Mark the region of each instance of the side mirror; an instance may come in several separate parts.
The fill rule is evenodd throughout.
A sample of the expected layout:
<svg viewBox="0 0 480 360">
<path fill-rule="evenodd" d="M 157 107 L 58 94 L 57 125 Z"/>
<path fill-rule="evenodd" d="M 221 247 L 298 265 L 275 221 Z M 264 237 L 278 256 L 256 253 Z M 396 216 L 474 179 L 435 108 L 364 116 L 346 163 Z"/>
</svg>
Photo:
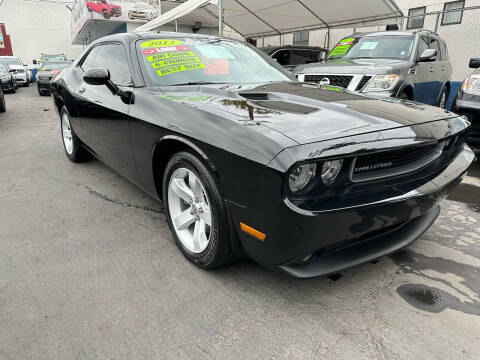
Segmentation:
<svg viewBox="0 0 480 360">
<path fill-rule="evenodd" d="M 83 78 L 85 82 L 86 83 L 90 85 L 106 85 L 109 83 L 110 79 L 110 74 L 108 70 L 103 68 L 98 68 L 96 69 L 90 69 L 86 71 Z"/>
<path fill-rule="evenodd" d="M 480 58 L 471 58 L 469 62 L 469 67 L 472 68 L 480 68 Z"/>
<path fill-rule="evenodd" d="M 437 56 L 437 50 L 435 49 L 427 49 L 420 55 L 419 60 L 419 62 L 428 62 L 435 61 Z"/>
<path fill-rule="evenodd" d="M 32 65 L 36 65 L 37 64 L 37 60 L 35 58 L 32 63 L 34 64 Z"/>
</svg>

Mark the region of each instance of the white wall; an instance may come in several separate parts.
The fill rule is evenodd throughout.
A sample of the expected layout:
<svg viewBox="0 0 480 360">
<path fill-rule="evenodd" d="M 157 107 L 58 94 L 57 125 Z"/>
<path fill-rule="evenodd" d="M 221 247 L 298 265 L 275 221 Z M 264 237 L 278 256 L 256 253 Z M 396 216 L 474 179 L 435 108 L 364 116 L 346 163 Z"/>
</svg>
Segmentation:
<svg viewBox="0 0 480 360">
<path fill-rule="evenodd" d="M 70 12 L 64 5 L 52 4 L 43 4 L 32 2 L 26 2 L 22 0 L 4 0 L 0 8 L 0 22 L 5 23 L 6 29 L 11 38 L 13 54 L 22 58 L 24 62 L 31 64 L 33 59 L 39 59 L 41 53 L 64 53 L 72 60 L 83 51 L 83 46 L 71 45 L 70 30 Z"/>
</svg>

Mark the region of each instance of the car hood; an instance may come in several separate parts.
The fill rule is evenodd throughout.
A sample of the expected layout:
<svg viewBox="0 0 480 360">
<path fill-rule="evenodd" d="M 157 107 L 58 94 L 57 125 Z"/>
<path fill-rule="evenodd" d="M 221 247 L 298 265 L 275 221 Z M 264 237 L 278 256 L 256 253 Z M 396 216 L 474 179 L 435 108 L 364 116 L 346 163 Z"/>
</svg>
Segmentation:
<svg viewBox="0 0 480 360">
<path fill-rule="evenodd" d="M 323 63 L 317 63 L 298 66 L 292 71 L 296 74 L 373 74 L 386 74 L 393 73 L 399 69 L 408 67 L 412 65 L 409 61 L 388 59 L 354 59 L 352 60 L 333 60 Z"/>
<path fill-rule="evenodd" d="M 8 65 L 11 70 L 17 70 L 21 69 L 26 70 L 24 66 L 22 65 Z"/>
<path fill-rule="evenodd" d="M 164 87 L 158 90 L 158 95 L 167 100 L 181 103 L 229 120 L 236 121 L 248 126 L 262 125 L 284 135 L 298 144 L 304 144 L 420 124 L 459 116 L 446 110 L 409 101 L 401 101 L 397 99 L 378 99 L 333 88 L 318 88 L 308 84 L 293 83 L 276 83 L 259 86 L 198 86 Z"/>
</svg>

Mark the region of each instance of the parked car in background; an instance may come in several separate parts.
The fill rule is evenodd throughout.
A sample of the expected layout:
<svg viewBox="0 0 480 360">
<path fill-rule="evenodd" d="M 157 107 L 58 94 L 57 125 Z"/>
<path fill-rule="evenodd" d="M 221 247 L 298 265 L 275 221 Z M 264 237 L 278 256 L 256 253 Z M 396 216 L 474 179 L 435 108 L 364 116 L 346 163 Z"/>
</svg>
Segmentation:
<svg viewBox="0 0 480 360">
<path fill-rule="evenodd" d="M 110 4 L 105 0 L 98 0 L 94 1 L 86 1 L 87 10 L 90 12 L 96 12 L 102 14 L 105 19 L 109 19 L 112 17 L 117 17 L 121 16 L 122 12 L 121 6 L 112 4 Z"/>
<path fill-rule="evenodd" d="M 27 69 L 25 65 L 20 58 L 13 56 L 0 56 L 0 63 L 8 65 L 10 69 L 17 84 L 27 87 L 30 85 L 28 78 Z"/>
<path fill-rule="evenodd" d="M 468 134 L 467 140 L 469 144 L 478 149 L 480 148 L 480 58 L 472 58 L 469 63 L 470 68 L 475 69 L 469 77 L 464 80 L 457 93 L 452 110 L 460 114 L 466 115 L 472 124 Z"/>
<path fill-rule="evenodd" d="M 133 9 L 128 11 L 128 15 L 129 19 L 134 20 L 138 19 L 139 20 L 151 20 L 157 17 L 158 15 L 158 9 L 155 8 L 150 4 L 146 2 L 143 2 L 139 1 L 141 2 L 137 2 L 133 5 Z"/>
<path fill-rule="evenodd" d="M 393 99 L 380 100 L 346 91 L 332 91 L 296 81 L 292 74 L 262 52 L 240 41 L 197 34 L 147 32 L 132 34 L 125 33 L 108 36 L 92 43 L 76 61 L 52 80 L 52 91 L 66 156 L 73 162 L 85 161 L 93 154 L 148 193 L 163 201 L 166 216 L 176 244 L 188 260 L 203 268 L 217 267 L 243 255 L 296 277 L 310 277 L 327 274 L 384 256 L 411 244 L 434 222 L 439 213 L 439 204 L 460 181 L 474 159 L 474 155 L 463 139 L 470 123 L 462 116 L 431 106 Z"/>
<path fill-rule="evenodd" d="M 311 46 L 301 46 L 287 45 L 285 46 L 271 47 L 259 48 L 263 51 L 276 60 L 281 65 L 290 70 L 300 65 L 314 63 L 322 62 L 326 57 L 328 50 L 324 48 Z"/>
<path fill-rule="evenodd" d="M 397 31 L 376 32 L 368 33 L 356 33 L 341 40 L 330 52 L 325 63 L 299 66 L 293 71 L 300 81 L 312 82 L 322 85 L 331 85 L 376 96 L 408 99 L 445 108 L 451 85 L 452 66 L 449 60 L 446 44 L 439 36 L 431 32 L 421 30 L 413 33 Z"/>
<path fill-rule="evenodd" d="M 6 103 L 5 99 L 4 94 L 1 88 L 0 89 L 0 113 L 4 113 L 6 110 Z"/>
<path fill-rule="evenodd" d="M 60 71 L 72 65 L 72 61 L 52 61 L 44 63 L 41 69 L 37 74 L 37 82 L 38 92 L 40 96 L 46 95 L 50 95 L 51 87 L 50 83 L 53 77 Z"/>
<path fill-rule="evenodd" d="M 8 65 L 1 63 L 0 64 L 0 80 L 1 86 L 0 86 L 3 91 L 9 91 L 15 93 L 18 87 Z"/>
</svg>

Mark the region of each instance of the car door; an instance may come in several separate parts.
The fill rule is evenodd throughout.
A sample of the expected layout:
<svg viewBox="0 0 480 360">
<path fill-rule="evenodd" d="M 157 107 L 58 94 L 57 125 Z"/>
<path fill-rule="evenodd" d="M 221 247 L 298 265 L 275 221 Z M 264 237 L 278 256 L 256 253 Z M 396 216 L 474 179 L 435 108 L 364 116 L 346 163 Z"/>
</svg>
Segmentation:
<svg viewBox="0 0 480 360">
<path fill-rule="evenodd" d="M 128 178 L 134 179 L 137 175 L 129 129 L 129 112 L 130 104 L 114 93 L 105 85 L 89 85 L 83 79 L 78 91 L 79 102 L 78 113 L 84 133 L 84 142 L 106 163 L 120 173 Z M 132 77 L 124 46 L 119 43 L 106 43 L 95 46 L 92 50 L 93 56 L 86 59 L 92 62 L 83 63 L 81 68 L 83 73 L 92 68 L 105 68 L 109 70 L 111 81 L 122 90 L 133 92 Z"/>
<path fill-rule="evenodd" d="M 428 104 L 433 104 L 434 100 L 433 85 L 431 82 L 435 75 L 435 69 L 434 62 L 420 62 L 418 61 L 422 53 L 426 50 L 430 48 L 430 41 L 429 37 L 425 35 L 421 35 L 418 39 L 417 51 L 416 60 L 416 64 L 414 68 L 414 72 L 413 76 L 414 80 L 414 100 L 420 102 Z"/>
</svg>

